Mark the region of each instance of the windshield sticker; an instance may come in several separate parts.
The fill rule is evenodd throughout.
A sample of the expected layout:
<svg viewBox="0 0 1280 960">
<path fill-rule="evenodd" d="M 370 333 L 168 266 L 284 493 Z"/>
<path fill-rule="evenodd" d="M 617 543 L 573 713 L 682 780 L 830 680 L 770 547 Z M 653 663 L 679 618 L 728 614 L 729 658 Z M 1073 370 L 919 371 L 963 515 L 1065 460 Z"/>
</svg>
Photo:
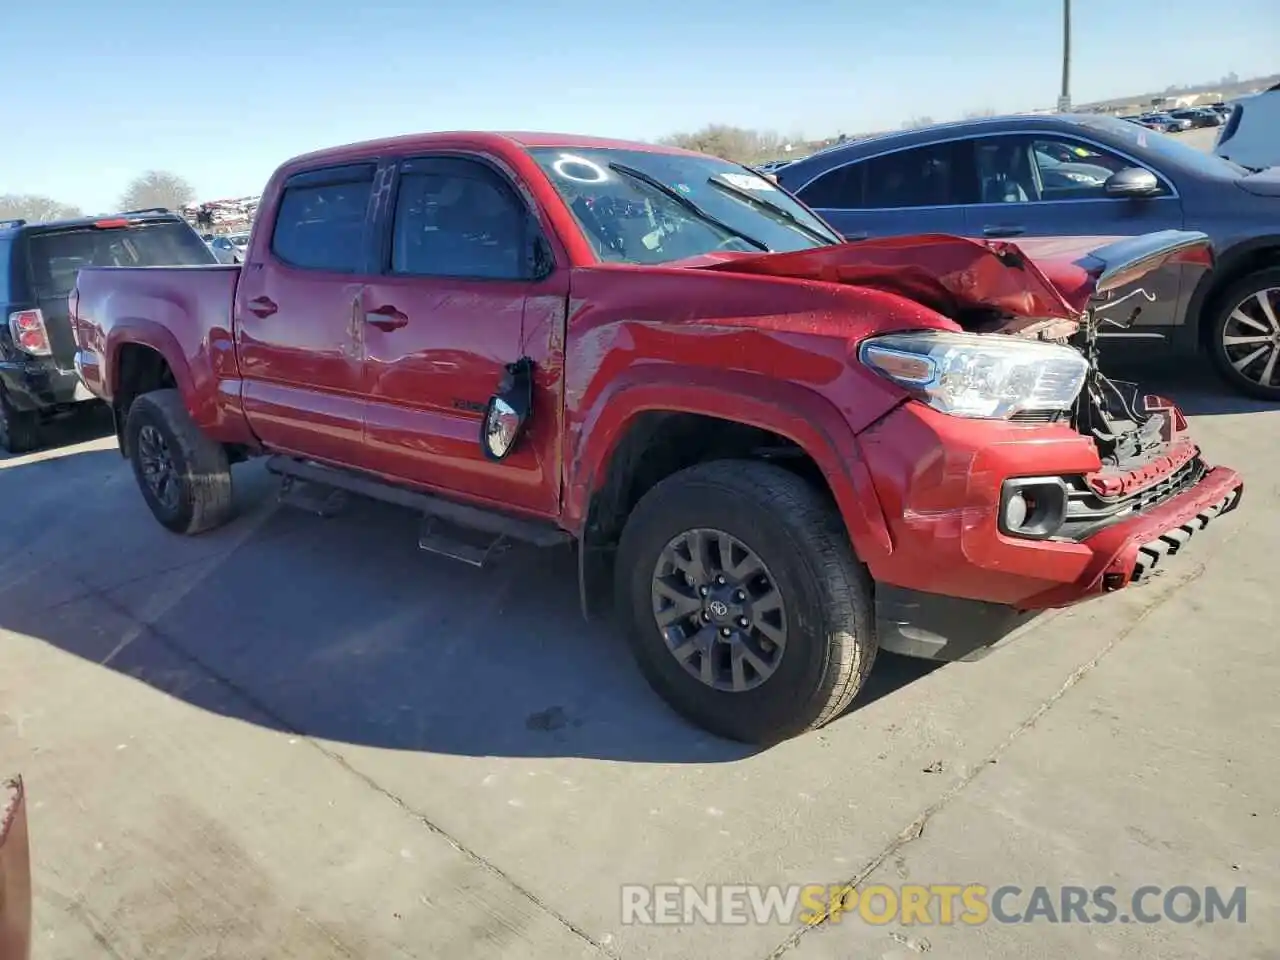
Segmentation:
<svg viewBox="0 0 1280 960">
<path fill-rule="evenodd" d="M 730 186 L 749 191 L 773 191 L 777 188 L 766 179 L 755 175 L 735 173 L 722 173 L 717 176 Z"/>
<path fill-rule="evenodd" d="M 603 167 L 588 159 L 579 156 L 565 153 L 551 165 L 557 175 L 564 179 L 576 182 L 594 184 L 609 181 L 609 174 Z"/>
</svg>

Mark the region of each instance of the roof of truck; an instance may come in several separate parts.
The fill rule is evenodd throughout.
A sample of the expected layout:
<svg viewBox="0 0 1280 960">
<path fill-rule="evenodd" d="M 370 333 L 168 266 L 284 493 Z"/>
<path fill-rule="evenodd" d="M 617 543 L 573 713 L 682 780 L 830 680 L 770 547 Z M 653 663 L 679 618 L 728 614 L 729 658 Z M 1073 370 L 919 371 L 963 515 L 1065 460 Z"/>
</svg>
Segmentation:
<svg viewBox="0 0 1280 960">
<path fill-rule="evenodd" d="M 693 152 L 667 145 L 569 134 L 543 132 L 480 131 L 441 131 L 403 135 L 366 141 L 322 149 L 293 158 L 288 165 L 303 161 L 339 161 L 380 151 L 395 151 L 465 146 L 471 148 L 498 150 L 515 146 L 524 149 L 546 147 L 577 149 L 621 149 L 686 155 Z"/>
</svg>

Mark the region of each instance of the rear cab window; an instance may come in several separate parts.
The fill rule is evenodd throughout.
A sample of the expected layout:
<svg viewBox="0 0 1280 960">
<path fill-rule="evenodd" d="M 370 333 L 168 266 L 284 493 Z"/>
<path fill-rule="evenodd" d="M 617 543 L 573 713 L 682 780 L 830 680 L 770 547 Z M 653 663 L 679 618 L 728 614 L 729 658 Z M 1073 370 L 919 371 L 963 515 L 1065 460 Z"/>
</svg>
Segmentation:
<svg viewBox="0 0 1280 960">
<path fill-rule="evenodd" d="M 42 298 L 67 294 L 74 287 L 78 270 L 91 266 L 124 267 L 213 265 L 217 261 L 198 236 L 186 223 L 173 220 L 131 222 L 128 226 L 99 227 L 90 225 L 32 231 L 27 238 L 27 255 L 31 279 L 38 296 Z"/>
</svg>

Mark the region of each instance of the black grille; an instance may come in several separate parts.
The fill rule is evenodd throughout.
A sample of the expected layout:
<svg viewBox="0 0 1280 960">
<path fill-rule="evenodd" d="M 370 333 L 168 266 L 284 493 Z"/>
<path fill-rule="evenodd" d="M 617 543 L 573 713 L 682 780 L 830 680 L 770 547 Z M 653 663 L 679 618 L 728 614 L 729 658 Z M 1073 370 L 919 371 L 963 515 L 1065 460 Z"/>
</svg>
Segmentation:
<svg viewBox="0 0 1280 960">
<path fill-rule="evenodd" d="M 1010 421 L 1029 423 L 1053 423 L 1065 418 L 1065 411 L 1029 410 L 1016 412 L 1010 417 Z"/>
<path fill-rule="evenodd" d="M 1191 488 L 1203 478 L 1207 467 L 1197 455 L 1170 474 L 1151 485 L 1131 494 L 1108 498 L 1097 495 L 1082 477 L 1067 478 L 1069 492 L 1066 519 L 1058 535 L 1078 540 L 1083 539 L 1109 525 L 1150 509 Z"/>
</svg>

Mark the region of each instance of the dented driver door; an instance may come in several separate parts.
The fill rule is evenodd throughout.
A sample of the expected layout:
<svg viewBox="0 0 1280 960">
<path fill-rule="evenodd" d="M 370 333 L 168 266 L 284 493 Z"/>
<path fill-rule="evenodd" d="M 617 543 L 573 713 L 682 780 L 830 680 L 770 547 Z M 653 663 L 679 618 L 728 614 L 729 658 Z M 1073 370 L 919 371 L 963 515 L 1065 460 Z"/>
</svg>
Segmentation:
<svg viewBox="0 0 1280 960">
<path fill-rule="evenodd" d="M 558 462 L 560 362 L 568 279 L 565 270 L 536 276 L 530 233 L 537 226 L 518 191 L 497 168 L 479 158 L 452 156 L 397 160 L 383 172 L 385 197 L 379 217 L 382 238 L 381 273 L 364 288 L 365 395 L 365 466 L 389 477 L 486 504 L 544 516 L 558 514 L 560 488 Z M 497 390 L 506 367 L 524 355 L 534 362 L 534 406 L 526 431 L 510 456 L 498 463 L 487 458 L 479 442 L 486 401 Z"/>
</svg>

